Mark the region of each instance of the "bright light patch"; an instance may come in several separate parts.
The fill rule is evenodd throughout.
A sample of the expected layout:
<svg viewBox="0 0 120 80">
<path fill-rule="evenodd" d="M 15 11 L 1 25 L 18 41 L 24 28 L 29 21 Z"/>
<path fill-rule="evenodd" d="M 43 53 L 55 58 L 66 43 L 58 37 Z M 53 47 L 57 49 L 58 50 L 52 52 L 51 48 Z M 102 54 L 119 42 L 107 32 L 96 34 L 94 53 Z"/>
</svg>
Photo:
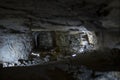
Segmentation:
<svg viewBox="0 0 120 80">
<path fill-rule="evenodd" d="M 75 57 L 76 55 L 77 54 L 73 54 L 72 57 Z"/>
</svg>

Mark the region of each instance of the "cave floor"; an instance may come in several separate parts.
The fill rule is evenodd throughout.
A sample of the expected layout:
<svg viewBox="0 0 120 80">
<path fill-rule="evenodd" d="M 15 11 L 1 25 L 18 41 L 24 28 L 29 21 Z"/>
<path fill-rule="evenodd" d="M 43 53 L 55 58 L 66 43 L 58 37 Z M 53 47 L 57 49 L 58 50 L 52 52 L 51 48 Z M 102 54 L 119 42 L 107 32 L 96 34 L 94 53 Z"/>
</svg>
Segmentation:
<svg viewBox="0 0 120 80">
<path fill-rule="evenodd" d="M 119 51 L 116 51 L 116 54 L 115 52 L 113 57 L 113 53 L 114 52 L 110 51 L 111 53 L 107 54 L 107 52 L 104 54 L 99 52 L 99 53 L 96 52 L 88 54 L 83 54 L 79 55 L 79 59 L 78 61 L 78 57 L 74 59 L 71 60 L 71 59 L 67 61 L 53 62 L 42 65 L 38 65 L 26 67 L 18 67 L 4 68 L 0 68 L 0 72 L 1 78 L 0 80 L 19 80 L 17 79 L 24 80 L 75 80 L 71 74 L 72 69 L 74 74 L 75 69 L 76 69 L 78 72 L 79 68 L 84 71 L 83 72 L 78 74 L 84 75 L 82 74 L 88 75 L 92 75 L 88 77 L 89 78 L 84 79 L 84 76 L 83 79 L 85 80 L 99 80 L 101 79 L 97 79 L 101 77 L 101 76 L 96 77 L 98 78 L 93 79 L 94 76 L 92 74 L 95 72 L 95 73 L 100 72 L 102 72 L 102 76 L 104 75 L 107 73 L 105 72 L 119 72 L 120 70 L 120 66 L 119 64 L 120 60 L 120 56 Z M 80 67 L 83 66 L 84 64 L 87 68 L 88 69 L 84 70 L 85 69 Z M 118 78 L 120 75 L 118 75 L 118 73 L 117 74 L 117 76 Z M 119 78 L 115 80 L 120 80 L 120 78 Z M 106 79 L 104 80 L 108 80 L 110 79 Z M 89 72 L 92 71 L 91 73 Z M 72 68 L 73 66 L 74 68 Z M 113 73 L 115 74 L 116 74 L 116 73 Z M 77 80 L 79 80 L 78 78 Z M 68 70 L 65 70 L 66 69 Z"/>
</svg>

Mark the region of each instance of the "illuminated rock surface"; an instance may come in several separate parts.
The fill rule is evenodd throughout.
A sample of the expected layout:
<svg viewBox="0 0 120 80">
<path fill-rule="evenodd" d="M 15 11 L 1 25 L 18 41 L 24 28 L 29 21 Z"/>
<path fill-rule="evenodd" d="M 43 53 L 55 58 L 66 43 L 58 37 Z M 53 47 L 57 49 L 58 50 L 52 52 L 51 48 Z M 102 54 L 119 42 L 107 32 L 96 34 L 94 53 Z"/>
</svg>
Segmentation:
<svg viewBox="0 0 120 80">
<path fill-rule="evenodd" d="M 0 3 L 0 63 L 4 63 L 4 67 L 13 66 L 27 66 L 25 67 L 1 68 L 0 69 L 0 75 L 4 76 L 0 80 L 16 80 L 20 79 L 22 80 L 26 79 L 31 80 L 50 80 L 48 79 L 55 80 L 96 80 L 120 80 L 119 76 L 120 67 L 119 69 L 120 55 L 117 49 L 120 49 L 120 4 L 120 0 L 1 0 Z M 78 33 L 74 36 L 71 35 L 71 41 L 67 39 L 66 34 L 56 32 L 57 38 L 51 38 L 52 34 L 44 32 L 39 35 L 37 34 L 33 35 L 34 31 L 67 31 L 71 30 L 70 34 L 75 34 L 74 30 L 84 30 L 80 27 L 85 27 L 89 31 L 95 33 L 97 41 L 91 40 L 92 37 L 88 34 L 89 36 L 88 40 L 90 44 L 93 44 L 93 42 L 97 43 L 95 48 L 102 50 L 100 51 L 86 52 L 82 54 L 77 58 L 75 56 L 77 55 L 72 52 L 83 51 L 85 50 L 83 48 L 79 49 L 80 45 L 81 44 L 85 45 L 89 43 L 85 40 L 79 42 L 78 37 Z M 60 60 L 66 60 L 62 62 L 65 64 L 61 65 L 58 62 L 51 65 L 59 65 L 58 69 L 54 69 L 48 65 L 42 66 L 44 65 L 38 65 L 42 63 L 48 64 L 48 62 L 54 60 L 56 61 L 56 56 L 61 53 L 65 54 L 62 58 L 57 58 Z M 67 64 L 66 57 L 65 59 L 66 52 L 71 52 L 73 58 L 78 60 L 72 60 Z M 89 68 L 78 66 L 81 64 L 85 65 Z M 48 55 L 48 53 L 52 53 L 52 60 L 50 58 L 51 55 Z M 94 45 L 90 45 L 91 46 L 86 48 L 90 48 Z M 65 67 L 60 68 L 60 65 Z M 69 41 L 71 43 L 68 47 Z M 42 59 L 38 58 L 42 56 Z M 95 69 L 101 70 L 99 71 L 93 69 Z M 39 52 L 41 48 L 41 53 Z M 115 49 L 113 51 L 110 49 Z M 104 70 L 104 72 L 100 71 Z M 31 59 L 30 54 L 32 57 Z M 39 66 L 34 65 L 36 64 Z"/>
<path fill-rule="evenodd" d="M 1 36 L 0 37 L 1 42 L 0 45 L 0 61 L 7 62 L 16 62 L 20 59 L 28 59 L 28 57 L 31 51 L 32 47 L 31 44 L 32 46 L 32 40 L 30 39 L 30 35 L 26 34 L 5 34 Z"/>
</svg>

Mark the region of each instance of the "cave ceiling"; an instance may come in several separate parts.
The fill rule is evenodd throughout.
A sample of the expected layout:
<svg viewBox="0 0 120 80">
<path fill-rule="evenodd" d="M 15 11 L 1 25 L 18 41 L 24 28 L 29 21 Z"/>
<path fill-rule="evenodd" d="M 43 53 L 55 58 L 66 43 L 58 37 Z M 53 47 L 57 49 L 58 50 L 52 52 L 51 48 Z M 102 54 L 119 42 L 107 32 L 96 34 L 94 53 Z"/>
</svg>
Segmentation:
<svg viewBox="0 0 120 80">
<path fill-rule="evenodd" d="M 55 26 L 55 28 L 58 27 L 58 28 L 71 26 L 72 27 L 79 27 L 77 26 L 85 25 L 88 29 L 92 30 L 96 30 L 100 29 L 105 30 L 105 29 L 112 30 L 119 30 L 120 28 L 120 22 L 119 24 L 120 18 L 120 9 L 119 0 L 1 0 L 0 3 L 0 25 L 10 26 L 10 25 L 14 26 L 13 25 L 20 27 L 29 27 L 33 29 L 35 28 L 40 29 L 40 28 L 43 29 L 50 27 L 51 28 Z"/>
</svg>

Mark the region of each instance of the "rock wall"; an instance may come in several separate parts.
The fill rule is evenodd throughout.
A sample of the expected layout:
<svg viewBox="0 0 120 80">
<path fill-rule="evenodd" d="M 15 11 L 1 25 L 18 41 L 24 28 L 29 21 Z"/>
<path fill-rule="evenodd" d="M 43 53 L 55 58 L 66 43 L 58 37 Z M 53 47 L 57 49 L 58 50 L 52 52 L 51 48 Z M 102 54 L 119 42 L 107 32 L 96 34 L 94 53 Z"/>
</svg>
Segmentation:
<svg viewBox="0 0 120 80">
<path fill-rule="evenodd" d="M 32 40 L 30 39 L 30 35 L 26 34 L 6 34 L 1 36 L 0 34 L 0 41 L 1 39 L 0 44 L 0 61 L 5 62 L 16 62 L 20 59 L 28 59 L 28 57 L 31 51 L 32 45 Z"/>
<path fill-rule="evenodd" d="M 21 39 L 19 44 L 15 44 L 13 45 L 19 46 L 17 45 L 22 45 L 23 47 L 22 49 L 16 47 L 15 49 L 19 52 L 22 50 L 27 54 L 31 51 L 31 46 L 28 46 L 30 47 L 28 50 L 28 47 L 25 47 L 27 45 L 31 45 L 31 40 L 27 40 L 28 38 L 28 36 L 31 37 L 31 35 L 29 35 L 31 29 L 32 30 L 37 30 L 42 29 L 42 30 L 46 29 L 50 30 L 49 29 L 55 30 L 56 29 L 63 29 L 61 30 L 68 29 L 78 29 L 82 26 L 83 26 L 92 31 L 95 31 L 101 34 L 98 37 L 99 43 L 101 46 L 102 47 L 108 47 L 115 46 L 113 45 L 119 43 L 119 38 L 120 26 L 119 22 L 120 20 L 119 15 L 120 11 L 119 0 L 100 0 L 102 1 L 94 0 L 51 0 L 53 1 L 47 0 L 18 0 L 20 1 L 12 0 L 2 0 L 0 3 L 0 33 L 1 39 L 3 39 L 0 44 L 1 46 L 2 47 L 6 45 L 6 41 L 11 44 L 15 43 L 7 40 L 10 39 L 14 39 L 13 41 L 18 42 L 16 39 L 17 38 Z M 11 56 L 9 52 L 9 47 L 2 48 L 6 50 L 10 57 Z M 116 33 L 106 33 L 106 31 L 117 31 L 117 35 L 116 37 Z M 3 54 L 4 51 L 0 53 L 1 54 Z M 22 39 L 24 36 L 24 40 Z M 16 34 L 18 35 L 13 35 Z M 17 57 L 18 59 L 18 54 Z M 19 57 L 22 58 L 24 57 Z M 22 32 L 22 36 L 21 34 Z M 25 42 L 25 46 L 24 45 Z"/>
<path fill-rule="evenodd" d="M 0 62 L 7 62 L 9 63 L 14 62 L 12 63 L 18 62 L 19 59 L 28 59 L 28 58 L 33 46 L 31 45 L 33 45 L 32 41 L 32 37 L 30 31 L 29 32 L 29 27 L 25 26 L 24 25 L 25 21 L 22 19 L 23 20 L 19 19 L 15 19 L 11 18 L 12 19 L 4 19 L 0 20 Z"/>
<path fill-rule="evenodd" d="M 98 45 L 101 47 L 98 49 L 103 49 L 108 48 L 112 49 L 113 48 L 119 48 L 120 44 L 119 45 L 120 41 L 120 39 L 119 30 L 118 32 L 114 31 L 107 31 L 109 32 L 105 31 L 107 32 L 104 31 L 102 32 L 98 32 L 97 35 Z"/>
</svg>

